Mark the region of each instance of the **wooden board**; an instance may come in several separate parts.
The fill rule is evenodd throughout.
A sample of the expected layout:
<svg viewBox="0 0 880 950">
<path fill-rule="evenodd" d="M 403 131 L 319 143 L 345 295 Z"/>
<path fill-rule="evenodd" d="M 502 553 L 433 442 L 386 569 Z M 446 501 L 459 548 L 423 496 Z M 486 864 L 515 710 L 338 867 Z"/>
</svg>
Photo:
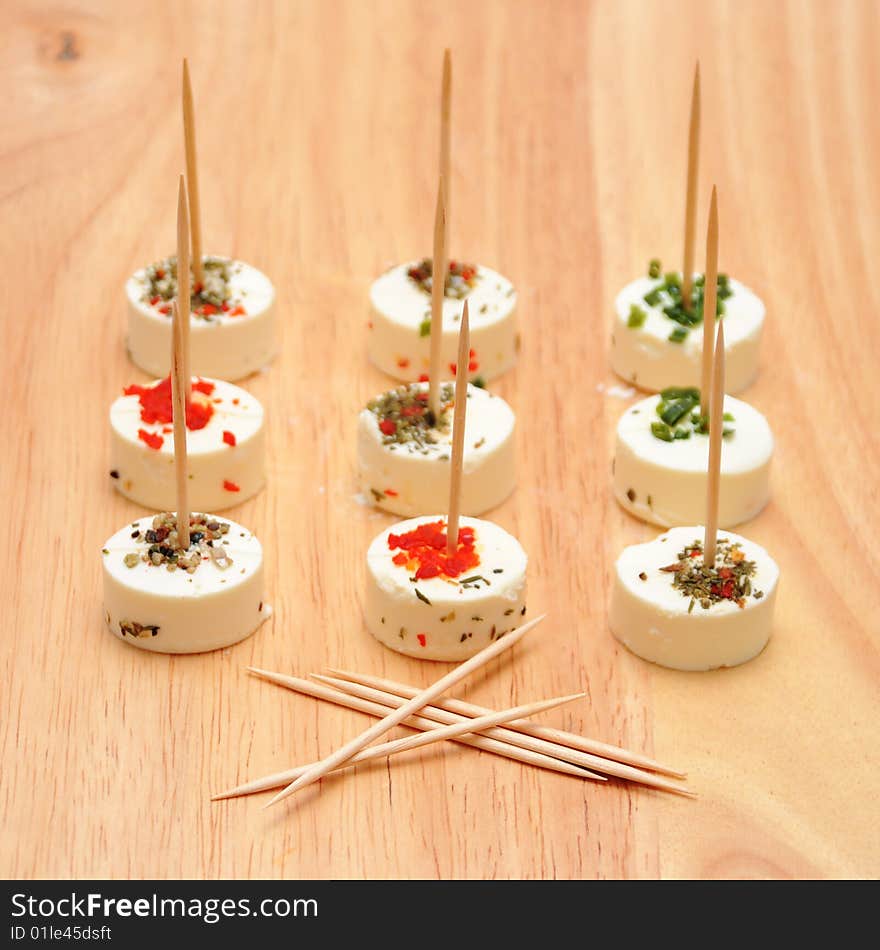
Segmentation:
<svg viewBox="0 0 880 950">
<path fill-rule="evenodd" d="M 466 2 L 72 3 L 5 3 L 0 14 L 2 91 L 2 364 L 6 421 L 0 483 L 8 520 L 0 556 L 4 629 L 0 645 L 0 872 L 3 876 L 224 877 L 577 877 L 876 876 L 880 870 L 878 811 L 878 584 L 880 188 L 876 3 Z M 208 794 L 244 778 L 315 759 L 365 727 L 366 719 L 248 678 L 246 664 L 303 674 L 332 663 L 426 684 L 447 667 L 399 658 L 368 637 L 359 612 L 367 541 L 391 520 L 356 502 L 354 440 L 357 410 L 388 382 L 365 361 L 368 283 L 391 263 L 429 252 L 436 181 L 438 88 L 443 44 L 455 49 L 452 255 L 496 266 L 518 284 L 523 344 L 521 364 L 496 387 L 518 410 L 519 490 L 493 516 L 531 552 L 531 609 L 551 612 L 543 628 L 460 693 L 495 706 L 588 688 L 590 701 L 545 718 L 686 767 L 700 799 L 694 803 L 613 783 L 599 788 L 460 748 L 433 749 L 323 785 L 268 813 L 257 799 L 210 805 Z M 619 510 L 608 489 L 613 427 L 623 407 L 606 361 L 613 294 L 655 255 L 676 266 L 682 238 L 685 132 L 693 61 L 702 48 L 712 56 L 703 72 L 704 140 L 698 233 L 704 233 L 710 183 L 720 187 L 722 268 L 751 284 L 769 308 L 761 375 L 746 397 L 770 417 L 777 439 L 773 503 L 744 532 L 770 549 L 783 569 L 775 634 L 765 654 L 743 668 L 709 675 L 676 674 L 650 667 L 618 647 L 606 629 L 609 568 L 620 547 L 655 534 Z M 197 108 L 205 250 L 242 256 L 273 276 L 284 318 L 282 358 L 246 384 L 269 408 L 269 489 L 232 512 L 264 541 L 275 620 L 247 642 L 216 654 L 181 658 L 142 655 L 101 629 L 101 542 L 142 510 L 113 493 L 108 474 L 108 406 L 123 384 L 145 379 L 125 358 L 123 282 L 132 270 L 173 248 L 176 179 L 184 164 L 178 90 L 182 54 L 189 54 Z"/>
</svg>

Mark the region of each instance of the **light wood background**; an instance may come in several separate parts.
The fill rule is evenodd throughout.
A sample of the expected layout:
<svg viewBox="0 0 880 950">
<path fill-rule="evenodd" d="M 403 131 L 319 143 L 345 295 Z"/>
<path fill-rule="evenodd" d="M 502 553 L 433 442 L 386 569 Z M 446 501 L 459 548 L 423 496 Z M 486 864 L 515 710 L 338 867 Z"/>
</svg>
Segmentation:
<svg viewBox="0 0 880 950">
<path fill-rule="evenodd" d="M 0 876 L 164 877 L 871 877 L 880 873 L 878 641 L 880 223 L 879 3 L 454 0 L 450 2 L 6 2 L 0 8 L 2 121 L 0 167 L 3 416 L 0 683 Z M 652 753 L 689 771 L 695 803 L 623 785 L 586 785 L 462 748 L 434 749 L 313 788 L 289 805 L 264 813 L 259 799 L 210 805 L 210 791 L 329 752 L 369 720 L 248 678 L 246 664 L 303 674 L 332 663 L 426 684 L 447 667 L 402 659 L 371 640 L 360 619 L 363 556 L 370 538 L 391 520 L 356 503 L 354 422 L 361 404 L 388 384 L 365 360 L 368 283 L 387 265 L 429 251 L 437 154 L 437 101 L 442 46 L 454 53 L 452 254 L 498 267 L 520 288 L 522 363 L 496 386 L 518 411 L 519 489 L 493 516 L 530 551 L 531 610 L 551 613 L 540 631 L 460 693 L 495 706 L 588 688 L 590 701 L 545 719 Z M 613 427 L 625 403 L 609 393 L 607 353 L 612 295 L 655 255 L 677 267 L 682 232 L 686 122 L 693 61 L 701 56 L 704 105 L 700 232 L 712 182 L 719 184 L 723 267 L 755 288 L 769 308 L 760 379 L 745 396 L 769 416 L 778 441 L 772 505 L 744 531 L 771 550 L 783 570 L 774 639 L 761 657 L 737 670 L 695 676 L 652 668 L 618 647 L 606 628 L 609 569 L 620 547 L 655 534 L 617 508 L 608 489 Z M 206 249 L 247 258 L 275 279 L 284 323 L 281 359 L 246 384 L 269 408 L 269 489 L 232 512 L 264 541 L 274 621 L 235 649 L 182 659 L 141 654 L 102 630 L 100 549 L 105 538 L 142 510 L 113 493 L 108 475 L 108 406 L 123 384 L 145 378 L 125 358 L 123 281 L 132 270 L 173 248 L 177 175 L 183 167 L 178 70 L 189 54 L 197 108 Z"/>
</svg>

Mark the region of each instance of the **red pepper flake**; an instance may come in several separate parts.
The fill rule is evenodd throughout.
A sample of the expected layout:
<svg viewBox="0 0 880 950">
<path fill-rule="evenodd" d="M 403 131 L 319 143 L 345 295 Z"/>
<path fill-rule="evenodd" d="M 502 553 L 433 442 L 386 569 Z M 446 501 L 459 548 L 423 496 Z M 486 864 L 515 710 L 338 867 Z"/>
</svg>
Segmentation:
<svg viewBox="0 0 880 950">
<path fill-rule="evenodd" d="M 428 382 L 429 380 L 429 375 L 426 373 L 422 373 L 419 377 L 419 382 Z"/>
<path fill-rule="evenodd" d="M 171 307 L 167 304 L 159 307 L 159 312 L 164 315 L 168 315 L 171 311 Z"/>
<path fill-rule="evenodd" d="M 221 305 L 221 310 L 224 312 L 228 312 L 230 308 L 228 303 L 225 300 Z"/>
<path fill-rule="evenodd" d="M 158 268 L 155 272 L 156 278 L 160 280 L 164 279 L 165 275 L 164 269 Z"/>
<path fill-rule="evenodd" d="M 214 315 L 218 313 L 219 309 L 214 305 L 210 303 L 206 303 L 201 307 L 199 312 L 203 315 Z"/>
<path fill-rule="evenodd" d="M 149 302 L 151 306 L 155 306 L 162 298 L 160 296 L 156 295 L 156 296 L 151 297 Z"/>
<path fill-rule="evenodd" d="M 399 357 L 397 360 L 397 366 L 402 369 L 404 369 L 408 367 L 410 363 L 409 359 L 405 357 Z"/>
<path fill-rule="evenodd" d="M 138 436 L 146 445 L 155 450 L 160 450 L 164 442 L 163 438 L 161 435 L 148 432 L 143 429 L 139 429 Z"/>
<path fill-rule="evenodd" d="M 169 426 L 165 426 L 162 431 L 166 434 L 171 434 L 173 431 L 173 427 Z"/>
<path fill-rule="evenodd" d="M 449 366 L 450 371 L 453 376 L 457 375 L 457 367 L 456 363 L 450 363 Z"/>
<path fill-rule="evenodd" d="M 397 427 L 395 421 L 386 418 L 379 423 L 379 427 L 382 433 L 388 436 L 395 435 Z"/>
<path fill-rule="evenodd" d="M 228 480 L 224 480 L 223 486 L 226 491 L 233 492 L 240 492 L 240 486 L 233 482 Z"/>
<path fill-rule="evenodd" d="M 229 316 L 237 316 L 246 315 L 246 310 L 241 304 L 237 305 L 229 311 Z"/>
<path fill-rule="evenodd" d="M 368 329 L 372 330 L 373 328 L 373 321 L 371 320 L 369 321 L 368 322 Z"/>
<path fill-rule="evenodd" d="M 173 422 L 171 383 L 170 376 L 152 386 L 130 385 L 123 390 L 125 395 L 138 395 L 141 407 L 141 421 L 150 424 L 166 425 Z M 187 406 L 186 423 L 188 430 L 204 429 L 214 412 L 212 404 L 200 400 L 191 400 Z M 192 385 L 193 390 L 209 395 L 215 389 L 214 384 L 203 380 L 197 380 Z"/>
<path fill-rule="evenodd" d="M 224 443 L 232 447 L 236 446 L 236 438 L 234 434 L 230 431 L 224 430 L 222 438 Z"/>
<path fill-rule="evenodd" d="M 425 406 L 411 405 L 404 407 L 401 411 L 401 415 L 407 417 L 423 416 L 425 412 Z"/>
<path fill-rule="evenodd" d="M 384 491 L 384 492 L 387 496 L 396 497 L 398 496 L 398 492 L 392 489 L 388 488 L 387 487 Z"/>
<path fill-rule="evenodd" d="M 422 633 L 417 634 L 417 639 L 421 646 L 424 647 L 426 646 L 426 634 Z"/>
<path fill-rule="evenodd" d="M 413 571 L 417 580 L 441 576 L 452 579 L 478 565 L 480 560 L 475 548 L 474 528 L 467 526 L 460 528 L 457 550 L 450 556 L 447 552 L 447 539 L 444 520 L 419 525 L 412 531 L 399 535 L 391 533 L 388 538 L 389 550 L 401 549 L 392 559 L 393 563 Z"/>
<path fill-rule="evenodd" d="M 232 401 L 233 405 L 239 405 L 240 401 L 240 399 L 238 398 L 234 398 Z"/>
<path fill-rule="evenodd" d="M 468 365 L 469 372 L 476 372 L 479 368 L 479 363 L 475 360 L 471 360 Z"/>
</svg>

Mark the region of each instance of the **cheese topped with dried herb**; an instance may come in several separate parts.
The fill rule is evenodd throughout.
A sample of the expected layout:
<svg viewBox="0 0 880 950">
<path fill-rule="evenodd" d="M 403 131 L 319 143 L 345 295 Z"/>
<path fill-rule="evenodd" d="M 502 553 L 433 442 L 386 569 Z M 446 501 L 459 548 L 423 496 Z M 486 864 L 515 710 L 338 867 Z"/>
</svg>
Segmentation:
<svg viewBox="0 0 880 950">
<path fill-rule="evenodd" d="M 761 652 L 770 637 L 779 569 L 766 550 L 742 536 L 719 530 L 715 565 L 710 568 L 703 563 L 703 530 L 702 526 L 675 527 L 651 542 L 626 547 L 616 562 L 609 621 L 614 636 L 636 654 L 660 665 L 682 670 L 705 670 L 741 664 Z"/>
<path fill-rule="evenodd" d="M 440 417 L 434 421 L 428 408 L 428 383 L 410 383 L 386 392 L 372 400 L 361 413 L 358 422 L 358 461 L 361 489 L 366 499 L 386 511 L 406 516 L 439 509 L 447 503 L 449 491 L 452 425 L 455 413 L 453 383 L 441 385 Z M 503 399 L 469 383 L 460 509 L 466 514 L 478 515 L 501 503 L 513 490 L 515 483 L 514 413 Z"/>
</svg>

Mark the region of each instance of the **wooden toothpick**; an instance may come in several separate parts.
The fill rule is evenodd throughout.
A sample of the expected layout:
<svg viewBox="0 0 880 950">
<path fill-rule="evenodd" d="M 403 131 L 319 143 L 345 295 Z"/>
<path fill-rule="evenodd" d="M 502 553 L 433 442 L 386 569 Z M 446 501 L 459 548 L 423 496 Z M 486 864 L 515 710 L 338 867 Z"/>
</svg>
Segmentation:
<svg viewBox="0 0 880 950">
<path fill-rule="evenodd" d="M 718 520 L 723 414 L 725 366 L 723 319 L 718 321 L 717 336 L 714 352 L 711 403 L 711 417 L 709 423 L 709 451 L 707 493 L 707 510 L 703 550 L 705 567 L 714 568 L 715 563 Z"/>
<path fill-rule="evenodd" d="M 718 256 L 718 220 L 716 187 L 713 185 L 707 233 L 704 291 L 701 384 L 700 392 L 701 400 L 700 414 L 708 421 L 710 416 L 713 351 L 716 324 Z"/>
<path fill-rule="evenodd" d="M 429 373 L 429 396 L 428 405 L 435 421 L 440 418 L 440 369 L 443 328 L 443 303 L 445 295 L 445 279 L 447 267 L 446 241 L 447 237 L 446 210 L 446 184 L 442 175 L 439 179 L 435 219 L 433 246 Z"/>
<path fill-rule="evenodd" d="M 691 301 L 694 260 L 696 225 L 697 195 L 699 171 L 700 119 L 701 108 L 700 95 L 700 77 L 699 62 L 697 62 L 693 82 L 689 129 L 684 242 L 684 261 L 682 287 L 682 305 L 686 311 L 690 311 L 692 306 Z"/>
<path fill-rule="evenodd" d="M 686 778 L 686 773 L 666 766 L 646 756 L 615 746 L 562 730 L 523 721 L 507 723 L 506 729 L 548 741 L 547 742 L 609 759 L 641 769 L 663 773 L 681 779 Z M 327 671 L 332 677 L 372 687 L 405 698 L 410 698 L 418 692 L 418 688 L 389 679 L 343 670 L 331 669 Z M 458 699 L 442 697 L 435 700 L 435 705 L 441 709 L 455 714 L 473 717 L 491 712 L 488 708 Z"/>
<path fill-rule="evenodd" d="M 403 752 L 419 748 L 444 740 L 452 740 L 461 736 L 479 732 L 515 718 L 532 716 L 584 697 L 584 693 L 577 694 L 524 705 L 490 714 L 485 716 L 445 725 L 434 724 L 429 728 L 414 736 L 408 736 L 363 750 L 339 768 L 345 768 L 358 763 L 391 756 Z M 288 770 L 285 774 L 294 779 L 303 774 L 308 766 L 302 766 Z M 213 798 L 233 797 L 241 792 L 234 789 Z M 284 784 L 277 780 L 279 772 L 270 777 L 273 782 Z"/>
<path fill-rule="evenodd" d="M 373 726 L 332 754 L 314 765 L 268 803 L 272 805 L 319 779 L 328 772 L 346 762 L 365 747 L 426 705 L 494 657 L 510 648 L 545 618 L 541 615 L 492 643 L 395 710 Z"/>
<path fill-rule="evenodd" d="M 191 397 L 190 348 L 190 311 L 191 289 L 190 273 L 189 220 L 187 204 L 187 193 L 183 175 L 179 176 L 177 220 L 177 302 L 180 323 L 181 343 L 181 365 L 183 373 L 185 399 L 188 405 Z"/>
<path fill-rule="evenodd" d="M 448 222 L 450 218 L 451 142 L 451 56 L 449 48 L 444 51 L 441 89 L 440 124 L 440 142 L 439 173 L 441 180 L 446 183 L 446 217 Z"/>
<path fill-rule="evenodd" d="M 460 326 L 455 386 L 450 481 L 450 488 L 447 523 L 447 553 L 451 555 L 457 551 L 459 531 L 461 488 L 463 465 L 463 455 L 467 410 L 469 352 L 470 352 L 468 303 L 465 299 Z"/>
<path fill-rule="evenodd" d="M 194 108 L 192 92 L 187 60 L 184 57 L 182 75 L 182 98 L 186 168 L 191 226 L 192 264 L 196 284 L 200 286 L 203 282 L 202 244 L 196 145 Z"/>
<path fill-rule="evenodd" d="M 171 373 L 173 432 L 174 438 L 174 456 L 176 475 L 176 512 L 179 544 L 182 551 L 187 551 L 190 545 L 190 514 L 188 504 L 187 441 L 186 430 L 186 400 L 183 370 L 183 340 L 181 316 L 176 299 L 172 304 L 172 350 Z"/>
</svg>

